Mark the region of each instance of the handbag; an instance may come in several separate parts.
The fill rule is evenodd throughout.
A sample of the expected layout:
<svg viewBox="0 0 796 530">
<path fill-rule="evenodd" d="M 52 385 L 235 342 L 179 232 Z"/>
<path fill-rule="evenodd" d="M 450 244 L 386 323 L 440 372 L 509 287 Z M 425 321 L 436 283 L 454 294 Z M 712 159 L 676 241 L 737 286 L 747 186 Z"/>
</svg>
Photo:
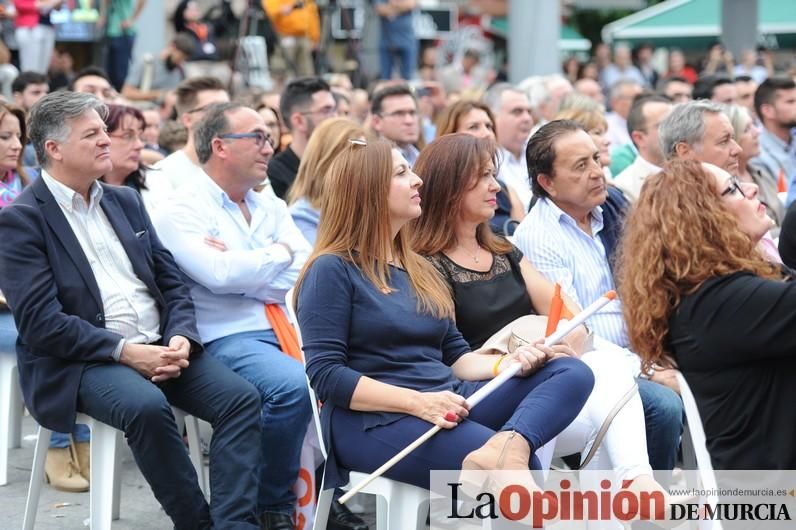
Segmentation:
<svg viewBox="0 0 796 530">
<path fill-rule="evenodd" d="M 518 318 L 502 328 L 486 341 L 481 348 L 474 350 L 475 353 L 490 354 L 511 354 L 519 347 L 532 344 L 540 338 L 545 336 L 549 317 L 537 315 L 527 315 Z M 638 387 L 635 383 L 617 402 L 604 420 L 596 436 L 589 452 L 582 461 L 579 469 L 585 467 L 593 457 L 601 443 L 613 419 L 637 392 Z M 590 339 L 586 351 L 593 350 Z M 593 335 L 589 333 L 589 340 Z"/>
<path fill-rule="evenodd" d="M 538 315 L 525 315 L 514 320 L 499 330 L 488 339 L 481 347 L 474 351 L 475 353 L 490 354 L 509 354 L 514 352 L 518 347 L 531 344 L 540 338 L 544 337 L 547 324 L 547 317 Z"/>
</svg>

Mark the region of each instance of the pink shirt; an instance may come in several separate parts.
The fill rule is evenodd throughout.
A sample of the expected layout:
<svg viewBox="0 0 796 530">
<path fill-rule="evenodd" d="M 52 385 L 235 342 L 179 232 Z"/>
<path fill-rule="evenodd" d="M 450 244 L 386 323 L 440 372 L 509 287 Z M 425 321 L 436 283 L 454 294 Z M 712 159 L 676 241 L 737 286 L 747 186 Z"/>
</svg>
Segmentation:
<svg viewBox="0 0 796 530">
<path fill-rule="evenodd" d="M 40 18 L 39 10 L 36 6 L 36 0 L 14 0 L 14 5 L 18 14 L 15 19 L 15 27 L 31 28 L 36 26 L 39 24 Z"/>
</svg>

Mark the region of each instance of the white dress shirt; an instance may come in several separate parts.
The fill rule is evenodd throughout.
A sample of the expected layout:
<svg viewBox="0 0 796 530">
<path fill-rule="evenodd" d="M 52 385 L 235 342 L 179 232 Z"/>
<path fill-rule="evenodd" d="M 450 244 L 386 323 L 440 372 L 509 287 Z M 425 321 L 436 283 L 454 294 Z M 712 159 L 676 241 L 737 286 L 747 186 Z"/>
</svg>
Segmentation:
<svg viewBox="0 0 796 530">
<path fill-rule="evenodd" d="M 498 172 L 498 180 L 504 183 L 514 191 L 523 205 L 523 211 L 527 212 L 530 206 L 533 194 L 529 178 L 524 146 L 519 157 L 515 157 L 511 152 L 501 146 L 499 149 L 499 158 L 500 166 Z"/>
<path fill-rule="evenodd" d="M 195 181 L 175 192 L 168 206 L 157 209 L 153 221 L 161 241 L 172 253 L 178 265 L 186 273 L 194 302 L 199 334 L 204 343 L 233 334 L 270 328 L 264 309 L 264 303 L 284 303 L 285 294 L 294 284 L 312 249 L 294 223 L 284 202 L 271 194 L 249 191 L 244 199 L 251 216 L 251 222 L 247 224 L 240 207 L 203 171 Z M 222 240 L 228 249 L 222 252 L 204 243 L 207 235 Z M 294 253 L 292 259 L 286 248 L 278 243 L 287 244 Z"/>
<path fill-rule="evenodd" d="M 183 186 L 197 182 L 200 176 L 204 174 L 201 167 L 193 163 L 182 150 L 178 150 L 153 165 L 146 175 L 146 185 L 150 190 L 145 199 L 145 204 L 151 217 L 155 210 L 169 201 L 174 191 Z"/>
<path fill-rule="evenodd" d="M 649 162 L 639 154 L 630 166 L 629 166 L 616 176 L 613 182 L 618 188 L 622 190 L 629 200 L 634 203 L 637 200 L 644 182 L 647 177 L 653 174 L 660 172 L 661 168 Z"/>
<path fill-rule="evenodd" d="M 586 307 L 607 292 L 616 288 L 600 233 L 603 228 L 602 208 L 598 207 L 591 212 L 591 236 L 584 232 L 572 217 L 563 211 L 549 199 L 543 197 L 534 206 L 519 226 L 514 235 L 516 245 L 533 266 L 550 281 L 559 283 L 563 291 L 582 307 Z M 620 302 L 617 298 L 588 320 L 588 324 L 601 339 L 599 348 L 604 349 L 611 344 L 624 349 L 627 356 L 631 356 L 636 376 L 640 370 L 639 358 L 627 349 L 629 342 Z"/>
<path fill-rule="evenodd" d="M 89 203 L 78 193 L 55 179 L 42 169 L 41 176 L 65 216 L 87 259 L 99 289 L 103 306 L 105 328 L 119 334 L 123 337 L 112 356 L 118 361 L 124 341 L 141 344 L 154 342 L 160 339 L 160 315 L 155 301 L 147 287 L 135 274 L 128 256 L 100 204 L 103 193 L 102 187 L 96 182 L 91 185 Z"/>
</svg>

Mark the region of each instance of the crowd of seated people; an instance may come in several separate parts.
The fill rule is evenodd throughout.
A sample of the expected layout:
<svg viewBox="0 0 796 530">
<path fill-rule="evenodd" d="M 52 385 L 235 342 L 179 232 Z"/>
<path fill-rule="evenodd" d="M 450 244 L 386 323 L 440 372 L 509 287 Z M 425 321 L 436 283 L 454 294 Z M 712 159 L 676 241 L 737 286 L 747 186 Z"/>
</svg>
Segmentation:
<svg viewBox="0 0 796 530">
<path fill-rule="evenodd" d="M 680 369 L 696 398 L 716 469 L 791 469 L 796 455 L 785 417 L 789 400 L 793 267 L 796 263 L 796 206 L 787 207 L 795 186 L 796 82 L 771 75 L 753 91 L 753 105 L 689 99 L 672 81 L 653 94 L 644 80 L 619 78 L 610 91 L 611 111 L 560 76 L 500 85 L 421 114 L 420 95 L 405 82 L 382 82 L 369 93 L 317 77 L 292 79 L 281 92 L 230 94 L 223 82 L 208 76 L 185 79 L 159 103 L 134 104 L 116 93 L 102 69 L 78 71 L 69 88 L 48 93 L 47 77 L 22 73 L 14 88 L 17 104 L 0 104 L 0 290 L 0 349 L 17 356 L 25 404 L 38 423 L 55 431 L 45 467 L 52 488 L 81 492 L 90 488 L 89 432 L 74 419 L 83 412 L 124 432 L 140 470 L 176 528 L 294 528 L 302 444 L 313 416 L 306 378 L 321 401 L 322 434 L 329 450 L 323 470 L 325 488 L 345 486 L 349 471 L 371 472 L 435 424 L 442 432 L 387 472 L 386 477 L 428 489 L 431 469 L 535 471 L 550 464 L 541 449 L 555 440 L 555 454 L 573 465 L 616 472 L 629 490 L 666 492 L 681 444 L 684 413 L 675 371 Z M 205 500 L 169 405 L 210 422 L 211 498 Z M 542 343 L 557 283 L 572 317 L 610 289 L 620 296 L 553 347 Z M 528 344 L 503 355 L 483 346 L 527 314 L 538 316 Z M 304 359 L 283 329 L 285 296 L 293 288 Z M 516 362 L 520 372 L 472 410 L 465 400 Z M 329 529 L 367 529 L 357 514 L 334 502 Z M 539 474 L 527 474 L 525 486 L 540 489 Z M 363 96 L 370 112 L 359 112 Z"/>
</svg>

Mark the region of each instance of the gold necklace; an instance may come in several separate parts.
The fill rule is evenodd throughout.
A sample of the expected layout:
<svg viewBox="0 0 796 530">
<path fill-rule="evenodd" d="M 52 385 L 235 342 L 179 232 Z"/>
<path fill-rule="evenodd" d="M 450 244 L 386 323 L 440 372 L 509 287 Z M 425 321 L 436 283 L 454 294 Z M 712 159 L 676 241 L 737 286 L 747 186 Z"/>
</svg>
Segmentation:
<svg viewBox="0 0 796 530">
<path fill-rule="evenodd" d="M 478 264 L 480 263 L 478 256 L 478 253 L 482 250 L 479 244 L 477 247 L 477 249 L 475 253 L 471 253 L 461 245 L 460 246 L 460 247 L 464 253 L 465 252 L 468 256 L 470 256 L 475 263 Z"/>
</svg>

